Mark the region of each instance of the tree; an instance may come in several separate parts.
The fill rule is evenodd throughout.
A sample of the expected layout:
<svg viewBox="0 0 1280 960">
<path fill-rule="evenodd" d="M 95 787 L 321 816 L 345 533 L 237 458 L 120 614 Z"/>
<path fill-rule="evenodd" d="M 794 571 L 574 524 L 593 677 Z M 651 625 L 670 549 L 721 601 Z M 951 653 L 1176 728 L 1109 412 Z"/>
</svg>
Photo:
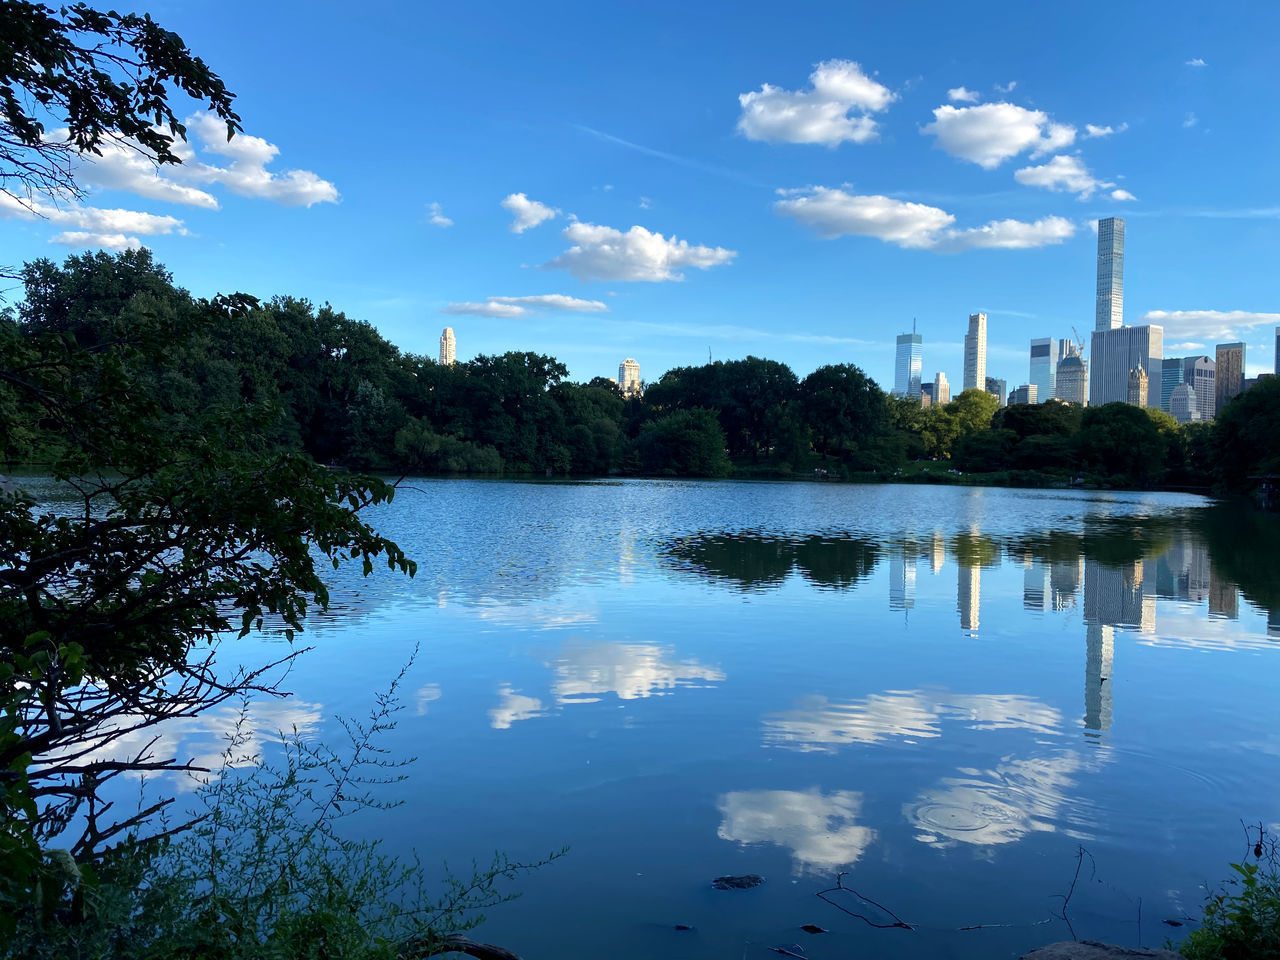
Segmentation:
<svg viewBox="0 0 1280 960">
<path fill-rule="evenodd" d="M 839 456 L 870 444 L 885 433 L 888 427 L 889 415 L 885 394 L 862 370 L 851 364 L 821 366 L 807 376 L 799 385 L 800 404 L 805 421 L 815 437 L 815 443 L 824 460 L 832 450 Z"/>
<path fill-rule="evenodd" d="M 1219 481 L 1226 490 L 1236 492 L 1248 491 L 1252 486 L 1251 476 L 1280 473 L 1280 378 L 1271 377 L 1263 380 L 1228 403 L 1219 413 L 1214 427 L 1213 446 L 1216 473 Z"/>
<path fill-rule="evenodd" d="M 947 409 L 958 421 L 962 435 L 986 429 L 990 426 L 994 415 L 999 407 L 999 401 L 984 389 L 971 389 L 964 391 L 947 405 Z"/>
<path fill-rule="evenodd" d="M 48 869 L 40 845 L 57 840 L 76 860 L 92 859 L 127 832 L 137 831 L 170 801 L 164 800 L 119 821 L 97 801 L 100 785 L 127 771 L 191 769 L 174 758 L 151 755 L 149 745 L 117 757 L 99 749 L 171 718 L 190 716 L 248 692 L 274 693 L 271 663 L 222 676 L 214 670 L 213 648 L 229 631 L 244 634 L 271 618 L 291 641 L 310 607 L 328 602 L 319 564 L 357 558 L 368 573 L 376 560 L 412 574 L 415 566 L 394 543 L 380 536 L 359 516 L 361 508 L 391 499 L 394 489 L 374 478 L 330 472 L 300 453 L 274 452 L 261 442 L 278 409 L 238 398 L 183 417 L 147 372 L 160 368 L 180 345 L 224 328 L 256 304 L 241 295 L 191 303 L 192 310 L 155 310 L 155 296 L 140 291 L 121 308 L 127 322 L 93 324 L 75 305 L 61 322 L 41 315 L 38 295 L 0 324 L 0 406 L 7 414 L 0 436 L 0 457 L 36 454 L 74 499 L 70 513 L 12 486 L 0 492 L 0 917 L 25 903 Z M 36 285 L 45 271 L 28 272 Z"/>
<path fill-rule="evenodd" d="M 1081 428 L 1077 441 L 1080 459 L 1083 467 L 1096 473 L 1115 485 L 1148 488 L 1158 483 L 1165 474 L 1169 439 L 1161 431 L 1160 425 L 1147 409 L 1126 403 L 1114 402 L 1084 409 Z"/>
<path fill-rule="evenodd" d="M 678 411 L 644 425 L 636 443 L 645 472 L 683 476 L 719 477 L 728 475 L 732 468 L 725 451 L 725 435 L 713 410 L 695 409 Z"/>
<path fill-rule="evenodd" d="M 193 55 L 180 36 L 159 26 L 150 16 L 97 11 L 80 2 L 58 9 L 25 0 L 0 0 L 0 192 L 28 204 L 35 195 L 80 195 L 73 168 L 79 153 L 99 154 L 103 142 L 114 142 L 138 150 L 159 164 L 182 162 L 174 144 L 187 136 L 171 101 L 178 91 L 205 104 L 227 125 L 228 139 L 241 129 L 239 116 L 232 109 L 234 96 L 200 58 Z"/>
</svg>

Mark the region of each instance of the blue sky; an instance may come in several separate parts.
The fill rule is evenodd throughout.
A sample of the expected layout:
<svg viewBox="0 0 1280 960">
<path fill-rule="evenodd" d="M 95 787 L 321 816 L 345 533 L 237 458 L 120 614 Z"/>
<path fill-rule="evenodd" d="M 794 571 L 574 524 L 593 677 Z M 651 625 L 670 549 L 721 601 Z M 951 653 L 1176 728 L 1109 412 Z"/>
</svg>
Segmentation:
<svg viewBox="0 0 1280 960">
<path fill-rule="evenodd" d="M 861 5 L 513 3 L 463 4 L 170 2 L 141 7 L 181 35 L 236 91 L 246 135 L 227 144 L 194 123 L 190 164 L 162 175 L 116 154 L 82 170 L 92 189 L 83 206 L 42 206 L 43 219 L 0 203 L 0 263 L 61 256 L 87 247 L 144 244 L 196 295 L 232 291 L 303 296 L 369 321 L 405 350 L 433 354 L 443 325 L 456 329 L 459 358 L 520 348 L 558 356 L 576 379 L 615 374 L 622 357 L 636 357 L 647 380 L 672 366 L 757 355 L 788 362 L 801 377 L 823 363 L 854 362 L 891 387 L 894 336 L 919 321 L 927 380 L 940 369 L 958 384 L 967 314 L 989 314 L 989 375 L 1025 383 L 1028 340 L 1092 329 L 1096 218 L 1127 218 L 1125 322 L 1150 317 L 1166 326 L 1166 356 L 1208 351 L 1221 340 L 1245 339 L 1250 374 L 1272 369 L 1274 329 L 1280 322 L 1280 68 L 1274 60 L 1280 5 L 1268 3 L 944 4 Z"/>
</svg>

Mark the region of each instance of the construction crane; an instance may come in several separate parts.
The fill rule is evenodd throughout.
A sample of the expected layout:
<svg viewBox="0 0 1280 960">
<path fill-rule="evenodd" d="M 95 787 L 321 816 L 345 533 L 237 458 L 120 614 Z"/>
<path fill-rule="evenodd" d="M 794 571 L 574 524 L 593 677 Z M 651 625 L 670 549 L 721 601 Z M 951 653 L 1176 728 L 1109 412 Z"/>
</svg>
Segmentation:
<svg viewBox="0 0 1280 960">
<path fill-rule="evenodd" d="M 1084 358 L 1085 346 L 1084 342 L 1074 325 L 1071 328 L 1075 336 L 1075 340 L 1078 350 L 1078 354 L 1082 359 Z"/>
</svg>

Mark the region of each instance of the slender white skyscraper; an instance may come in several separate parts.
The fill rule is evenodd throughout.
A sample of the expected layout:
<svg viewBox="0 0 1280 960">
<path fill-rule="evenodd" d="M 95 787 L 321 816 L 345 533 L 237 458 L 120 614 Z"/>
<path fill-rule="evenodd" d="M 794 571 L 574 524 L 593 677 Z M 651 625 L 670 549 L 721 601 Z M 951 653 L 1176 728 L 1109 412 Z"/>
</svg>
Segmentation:
<svg viewBox="0 0 1280 960">
<path fill-rule="evenodd" d="M 1096 316 L 1095 330 L 1108 330 L 1123 326 L 1123 294 L 1125 222 L 1122 218 L 1105 218 L 1098 221 Z"/>
<path fill-rule="evenodd" d="M 964 342 L 964 355 L 963 390 L 985 389 L 986 375 L 987 319 L 985 313 L 969 314 L 969 327 Z"/>
<path fill-rule="evenodd" d="M 937 404 L 945 404 L 949 403 L 951 399 L 949 382 L 944 372 L 938 372 L 935 376 L 933 401 Z"/>
<path fill-rule="evenodd" d="M 456 340 L 454 332 L 451 327 L 445 327 L 441 335 L 439 345 L 439 363 L 442 365 L 453 365 L 456 361 Z"/>
</svg>

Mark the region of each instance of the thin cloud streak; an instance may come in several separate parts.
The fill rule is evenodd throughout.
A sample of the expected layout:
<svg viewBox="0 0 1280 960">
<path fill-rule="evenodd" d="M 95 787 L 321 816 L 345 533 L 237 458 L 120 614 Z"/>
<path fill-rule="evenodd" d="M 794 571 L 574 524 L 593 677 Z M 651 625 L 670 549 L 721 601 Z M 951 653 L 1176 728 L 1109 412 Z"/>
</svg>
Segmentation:
<svg viewBox="0 0 1280 960">
<path fill-rule="evenodd" d="M 739 172 L 635 143 L 602 131 L 580 124 L 571 124 L 574 128 L 604 141 L 628 148 L 640 153 L 703 172 L 708 173 L 761 189 L 770 189 L 767 185 Z"/>
<path fill-rule="evenodd" d="M 684 326 L 643 321 L 631 322 L 616 321 L 617 325 L 628 330 L 638 330 L 692 338 L 718 338 L 732 340 L 766 339 L 776 341 L 824 344 L 847 344 L 865 346 L 892 346 L 891 342 L 825 335 L 768 331 L 728 324 Z"/>
</svg>

